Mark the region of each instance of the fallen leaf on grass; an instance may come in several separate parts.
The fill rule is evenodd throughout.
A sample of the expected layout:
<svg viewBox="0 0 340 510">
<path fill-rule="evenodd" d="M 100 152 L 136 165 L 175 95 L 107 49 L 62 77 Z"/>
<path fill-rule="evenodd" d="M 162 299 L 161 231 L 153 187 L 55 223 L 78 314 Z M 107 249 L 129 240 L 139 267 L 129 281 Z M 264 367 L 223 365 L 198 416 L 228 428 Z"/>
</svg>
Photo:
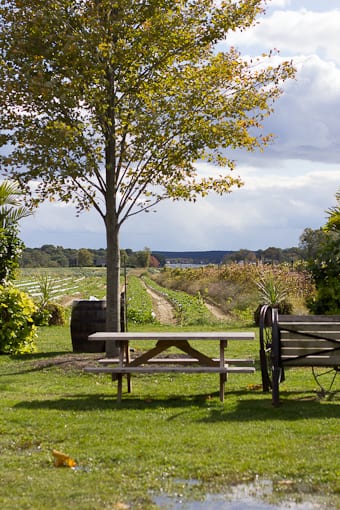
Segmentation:
<svg viewBox="0 0 340 510">
<path fill-rule="evenodd" d="M 250 390 L 254 391 L 262 388 L 262 385 L 260 384 L 249 384 L 247 387 L 248 390 Z"/>
<path fill-rule="evenodd" d="M 77 464 L 75 460 L 69 456 L 63 453 L 56 450 L 52 450 L 52 452 L 54 459 L 54 464 L 57 468 L 62 466 L 67 467 L 72 467 L 70 468 L 77 466 Z"/>
</svg>

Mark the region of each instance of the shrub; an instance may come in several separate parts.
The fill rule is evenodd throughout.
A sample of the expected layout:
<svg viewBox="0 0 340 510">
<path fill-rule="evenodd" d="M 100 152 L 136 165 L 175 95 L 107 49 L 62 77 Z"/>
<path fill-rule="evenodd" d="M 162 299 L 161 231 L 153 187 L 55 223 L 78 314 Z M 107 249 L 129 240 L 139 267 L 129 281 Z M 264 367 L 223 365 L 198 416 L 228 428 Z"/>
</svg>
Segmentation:
<svg viewBox="0 0 340 510">
<path fill-rule="evenodd" d="M 61 326 L 65 324 L 65 310 L 63 306 L 57 303 L 51 302 L 46 305 L 46 310 L 49 314 L 48 325 L 51 326 Z"/>
<path fill-rule="evenodd" d="M 38 326 L 61 326 L 65 324 L 65 310 L 63 306 L 57 303 L 49 302 L 42 307 L 38 302 L 38 307 L 36 311 L 33 316 L 34 323 Z"/>
<path fill-rule="evenodd" d="M 306 300 L 306 303 L 309 310 L 314 314 L 338 315 L 340 312 L 340 282 L 338 277 L 329 277 L 323 282 L 318 283 L 316 295 L 308 297 Z"/>
<path fill-rule="evenodd" d="M 59 304 L 51 301 L 55 291 L 55 281 L 46 274 L 38 275 L 37 282 L 38 282 L 39 296 L 36 300 L 37 307 L 37 311 L 34 316 L 34 320 L 37 326 L 65 325 L 65 309 Z"/>
<path fill-rule="evenodd" d="M 36 336 L 36 327 L 34 323 L 33 316 L 36 310 L 35 304 L 27 294 L 11 286 L 0 286 L 0 352 L 5 353 L 19 353 L 32 352 L 34 349 L 34 340 Z"/>
<path fill-rule="evenodd" d="M 24 248 L 24 245 L 18 237 L 17 226 L 11 226 L 4 229 L 0 227 L 0 284 L 4 285 L 15 279 L 16 270 L 18 269 L 20 256 Z"/>
<path fill-rule="evenodd" d="M 326 237 L 320 246 L 315 259 L 309 261 L 309 266 L 315 282 L 316 288 L 316 294 L 307 296 L 306 304 L 311 312 L 317 314 L 340 314 L 340 233 L 331 231 L 326 233 Z"/>
</svg>

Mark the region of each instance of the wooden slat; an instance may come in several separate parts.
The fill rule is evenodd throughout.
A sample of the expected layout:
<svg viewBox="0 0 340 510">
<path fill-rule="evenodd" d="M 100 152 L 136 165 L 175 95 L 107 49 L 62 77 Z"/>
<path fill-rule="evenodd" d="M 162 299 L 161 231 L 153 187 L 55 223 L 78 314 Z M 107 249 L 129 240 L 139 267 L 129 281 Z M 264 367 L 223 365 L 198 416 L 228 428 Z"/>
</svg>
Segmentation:
<svg viewBox="0 0 340 510">
<path fill-rule="evenodd" d="M 339 347 L 340 349 L 340 340 L 338 344 L 334 342 L 321 339 L 312 339 L 309 337 L 298 336 L 300 337 L 295 337 L 290 339 L 286 338 L 281 339 L 281 350 L 287 348 L 316 349 L 320 348 L 321 349 L 325 348 L 332 349 Z"/>
<path fill-rule="evenodd" d="M 314 348 L 303 348 L 295 347 L 287 348 L 287 347 L 281 349 L 281 356 L 282 358 L 286 356 L 292 356 L 313 355 L 311 354 L 319 355 L 323 356 L 321 355 L 335 356 L 340 353 L 340 351 L 327 349 L 323 349 L 322 347 L 316 349 Z"/>
<path fill-rule="evenodd" d="M 283 366 L 316 366 L 331 367 L 335 367 L 340 366 L 340 354 L 329 356 L 323 355 L 325 356 L 311 356 L 297 359 L 293 356 L 294 357 L 282 357 L 281 359 Z"/>
<path fill-rule="evenodd" d="M 300 322 L 309 323 L 323 323 L 336 322 L 340 323 L 340 315 L 283 315 L 279 315 L 278 320 L 279 324 L 286 323 L 302 323 Z"/>
<path fill-rule="evenodd" d="M 198 363 L 198 360 L 195 358 L 177 357 L 179 358 L 153 358 L 147 361 L 152 364 L 191 364 Z M 252 365 L 254 364 L 254 359 L 250 359 L 230 358 L 225 359 L 225 364 L 229 364 Z M 103 358 L 98 360 L 99 363 L 105 365 L 111 364 L 118 363 L 118 358 Z M 219 358 L 211 358 L 218 365 L 220 361 Z"/>
<path fill-rule="evenodd" d="M 340 324 L 335 323 L 322 327 L 319 323 L 318 325 L 312 324 L 287 324 L 287 329 L 285 329 L 285 326 L 281 324 L 280 327 L 280 331 L 281 337 L 284 336 L 292 335 L 300 333 L 306 333 L 316 335 L 320 335 L 320 337 L 325 336 L 330 336 L 340 338 Z"/>
<path fill-rule="evenodd" d="M 233 373 L 254 373 L 256 368 L 250 367 L 197 367 L 152 367 L 140 366 L 138 367 L 86 367 L 83 369 L 87 372 L 95 373 L 118 374 L 143 373 L 170 373 L 174 372 L 185 373 L 218 373 L 222 374 Z"/>
<path fill-rule="evenodd" d="M 159 342 L 160 341 L 182 341 L 199 340 L 203 341 L 216 340 L 254 340 L 256 335 L 252 332 L 130 332 L 98 332 L 89 335 L 88 339 L 92 341 L 118 341 L 151 340 Z"/>
<path fill-rule="evenodd" d="M 336 350 L 324 349 L 321 347 L 317 349 L 313 348 L 314 349 L 306 349 L 297 347 L 294 347 L 290 348 L 285 348 L 281 349 L 281 357 L 283 358 L 289 356 L 294 356 L 313 355 L 322 356 L 326 355 L 331 357 L 335 356 L 340 355 L 340 351 Z"/>
</svg>

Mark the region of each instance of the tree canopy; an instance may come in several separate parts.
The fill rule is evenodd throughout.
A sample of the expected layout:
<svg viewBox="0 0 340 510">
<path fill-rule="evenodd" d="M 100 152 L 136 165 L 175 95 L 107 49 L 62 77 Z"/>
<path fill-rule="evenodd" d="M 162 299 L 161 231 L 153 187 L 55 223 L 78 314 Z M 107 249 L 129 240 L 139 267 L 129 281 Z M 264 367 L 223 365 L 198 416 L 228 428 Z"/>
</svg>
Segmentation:
<svg viewBox="0 0 340 510">
<path fill-rule="evenodd" d="M 4 180 L 0 185 L 0 285 L 5 285 L 15 279 L 16 270 L 19 266 L 19 262 L 20 256 L 24 248 L 24 245 L 18 235 L 18 222 L 23 218 L 31 214 L 30 209 L 22 205 L 22 192 L 15 182 Z"/>
<path fill-rule="evenodd" d="M 339 191 L 336 194 L 337 205 L 332 207 L 326 211 L 328 218 L 327 222 L 323 229 L 316 231 L 309 230 L 317 235 L 307 237 L 311 240 L 314 240 L 313 247 L 309 261 L 309 269 L 311 270 L 316 286 L 316 295 L 309 298 L 308 303 L 309 308 L 313 313 L 320 314 L 340 314 L 340 211 L 339 207 L 340 203 L 340 196 Z"/>
<path fill-rule="evenodd" d="M 6 148 L 1 158 L 1 169 L 16 178 L 37 203 L 48 198 L 75 202 L 79 212 L 93 206 L 104 220 L 107 236 L 108 258 L 108 307 L 116 301 L 116 309 L 111 308 L 114 317 L 109 329 L 118 327 L 119 293 L 119 230 L 126 219 L 139 212 L 149 210 L 165 198 L 195 200 L 211 191 L 222 194 L 243 183 L 229 171 L 235 167 L 232 155 L 227 150 L 241 148 L 251 150 L 266 147 L 272 135 L 261 132 L 264 118 L 272 112 L 273 102 L 280 96 L 282 83 L 294 74 L 292 63 L 271 60 L 270 55 L 254 60 L 243 58 L 236 48 L 226 46 L 228 31 L 248 29 L 264 9 L 263 0 L 189 0 L 116 0 L 54 0 L 3 0 L 0 9 L 0 143 Z M 203 175 L 198 171 L 196 163 L 201 160 L 211 164 Z"/>
</svg>

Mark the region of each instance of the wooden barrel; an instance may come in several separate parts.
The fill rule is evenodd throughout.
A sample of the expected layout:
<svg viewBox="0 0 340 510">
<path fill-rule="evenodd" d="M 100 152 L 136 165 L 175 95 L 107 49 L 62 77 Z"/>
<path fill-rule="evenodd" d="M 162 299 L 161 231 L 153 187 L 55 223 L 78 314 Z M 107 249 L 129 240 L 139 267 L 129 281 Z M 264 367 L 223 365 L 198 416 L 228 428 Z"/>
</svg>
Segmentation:
<svg viewBox="0 0 340 510">
<path fill-rule="evenodd" d="M 106 300 L 80 300 L 73 302 L 71 317 L 71 335 L 73 352 L 85 352 L 89 353 L 94 352 L 105 352 L 105 342 L 92 342 L 88 341 L 88 337 L 91 333 L 106 331 Z"/>
</svg>

